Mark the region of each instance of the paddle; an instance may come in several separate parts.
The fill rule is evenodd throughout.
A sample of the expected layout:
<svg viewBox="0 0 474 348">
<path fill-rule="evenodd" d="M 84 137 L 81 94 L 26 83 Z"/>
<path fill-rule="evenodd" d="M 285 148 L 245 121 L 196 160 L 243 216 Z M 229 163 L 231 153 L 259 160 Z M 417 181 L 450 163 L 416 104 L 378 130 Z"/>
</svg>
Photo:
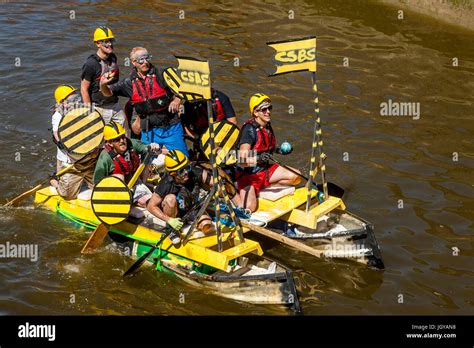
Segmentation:
<svg viewBox="0 0 474 348">
<path fill-rule="evenodd" d="M 105 237 L 108 233 L 109 229 L 109 225 L 103 222 L 97 226 L 82 249 L 80 253 L 89 253 L 101 246 Z M 144 159 L 132 177 L 127 185 L 130 190 L 133 187 L 141 174 L 150 158 L 151 153 L 149 148 Z M 124 218 L 122 221 L 126 219 Z"/>
<path fill-rule="evenodd" d="M 345 190 L 336 184 L 332 183 L 333 182 L 328 182 L 328 192 L 330 196 L 335 196 L 333 197 L 341 198 L 344 196 Z M 310 180 L 305 176 L 288 166 L 282 163 L 271 155 L 269 155 L 268 158 L 277 164 L 283 167 L 293 173 L 299 176 L 303 179 L 307 181 Z M 319 191 L 323 191 L 323 185 L 321 184 L 317 184 L 313 181 L 312 180 L 313 185 L 315 185 Z"/>
<path fill-rule="evenodd" d="M 122 276 L 125 277 L 132 274 L 136 270 L 141 267 L 146 260 L 161 244 L 167 236 L 171 233 L 172 229 L 168 226 L 166 226 L 165 232 L 156 244 L 146 253 L 141 256 Z M 204 203 L 204 202 L 199 202 L 193 207 L 184 215 L 182 219 L 185 224 L 191 215 L 191 213 Z M 197 215 L 196 220 L 201 217 Z"/>
<path fill-rule="evenodd" d="M 43 185 L 44 185 L 50 181 L 50 178 L 47 178 L 39 184 L 33 188 L 17 196 L 2 206 L 5 207 L 9 207 L 15 205 L 30 195 L 33 194 L 43 187 Z M 71 165 L 63 169 L 56 173 L 56 176 L 60 176 L 70 171 L 74 168 L 74 164 L 71 164 Z"/>
<path fill-rule="evenodd" d="M 260 226 L 250 223 L 246 222 L 245 220 L 241 220 L 241 225 L 248 228 L 251 230 L 282 243 L 309 254 L 313 256 L 320 258 L 323 256 L 321 252 L 322 251 L 318 251 L 311 247 L 303 243 L 287 237 Z"/>
</svg>

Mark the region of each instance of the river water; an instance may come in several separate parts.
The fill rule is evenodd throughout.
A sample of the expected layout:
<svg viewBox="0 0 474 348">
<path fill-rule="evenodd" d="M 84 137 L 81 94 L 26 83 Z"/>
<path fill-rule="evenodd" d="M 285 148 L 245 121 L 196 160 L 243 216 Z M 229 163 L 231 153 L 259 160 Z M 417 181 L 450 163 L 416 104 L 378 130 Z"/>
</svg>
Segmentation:
<svg viewBox="0 0 474 348">
<path fill-rule="evenodd" d="M 94 50 L 91 37 L 95 26 L 107 24 L 117 37 L 116 52 L 121 62 L 122 77 L 130 71 L 123 61 L 133 46 L 146 46 L 160 65 L 176 65 L 174 54 L 210 59 L 214 86 L 230 96 L 241 124 L 246 118 L 248 97 L 257 91 L 269 94 L 274 102 L 273 123 L 278 139 L 293 142 L 295 150 L 285 161 L 301 169 L 307 169 L 312 133 L 312 96 L 310 74 L 302 73 L 269 78 L 274 68 L 271 62 L 272 49 L 265 42 L 314 35 L 318 38 L 318 84 L 328 178 L 346 189 L 348 209 L 374 223 L 386 266 L 383 272 L 345 261 L 322 261 L 280 246 L 267 250 L 268 255 L 282 261 L 295 270 L 305 314 L 472 314 L 474 309 L 474 240 L 473 233 L 474 201 L 473 99 L 474 81 L 474 33 L 405 11 L 403 19 L 398 19 L 397 9 L 369 1 L 322 0 L 282 2 L 269 0 L 264 6 L 258 1 L 218 1 L 213 4 L 187 0 L 179 2 L 143 1 L 133 6 L 127 1 L 83 1 L 73 5 L 55 1 L 41 3 L 6 1 L 0 2 L 0 115 L 2 121 L 0 127 L 0 197 L 3 201 L 24 191 L 54 171 L 55 151 L 49 131 L 54 88 L 62 82 L 79 86 L 82 63 Z M 130 280 L 122 280 L 121 275 L 132 263 L 112 247 L 88 257 L 78 252 L 86 239 L 85 231 L 49 211 L 34 207 L 29 199 L 21 208 L 0 210 L 0 243 L 38 244 L 40 254 L 37 263 L 24 259 L 0 259 L 0 314 L 180 314 L 285 314 L 281 309 L 239 303 L 202 292 L 168 275 L 145 269 Z M 420 117 L 385 117 L 380 115 L 380 104 L 387 101 L 420 103 Z"/>
</svg>

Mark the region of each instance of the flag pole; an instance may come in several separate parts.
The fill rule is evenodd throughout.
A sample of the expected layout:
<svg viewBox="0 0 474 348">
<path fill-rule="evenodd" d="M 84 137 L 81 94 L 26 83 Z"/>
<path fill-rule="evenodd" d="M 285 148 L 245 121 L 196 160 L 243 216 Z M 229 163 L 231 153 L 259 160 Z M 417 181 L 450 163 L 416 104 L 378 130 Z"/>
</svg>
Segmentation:
<svg viewBox="0 0 474 348">
<path fill-rule="evenodd" d="M 315 116 L 313 137 L 311 157 L 309 173 L 308 177 L 313 180 L 308 180 L 307 186 L 308 190 L 307 193 L 306 212 L 308 212 L 310 207 L 311 201 L 312 181 L 313 181 L 317 171 L 316 160 L 316 148 L 318 149 L 319 157 L 319 166 L 321 170 L 321 175 L 323 187 L 323 191 L 325 199 L 328 199 L 328 192 L 327 183 L 325 175 L 325 166 L 324 161 L 326 156 L 323 150 L 322 130 L 319 109 L 319 104 L 318 91 L 316 81 L 316 74 L 314 71 L 312 74 L 312 78 L 314 97 L 314 108 Z"/>
</svg>

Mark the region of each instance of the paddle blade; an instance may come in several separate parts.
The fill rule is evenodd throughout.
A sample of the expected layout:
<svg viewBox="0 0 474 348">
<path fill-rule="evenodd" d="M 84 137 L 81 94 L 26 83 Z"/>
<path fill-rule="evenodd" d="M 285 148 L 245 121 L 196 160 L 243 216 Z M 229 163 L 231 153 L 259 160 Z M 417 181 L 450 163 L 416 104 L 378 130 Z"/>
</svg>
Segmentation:
<svg viewBox="0 0 474 348">
<path fill-rule="evenodd" d="M 9 207 L 13 206 L 17 204 L 27 197 L 41 189 L 43 185 L 43 182 L 35 187 L 17 196 L 5 204 L 4 203 L 4 207 Z"/>
<path fill-rule="evenodd" d="M 109 228 L 106 224 L 101 224 L 97 226 L 97 227 L 89 238 L 85 245 L 84 246 L 81 251 L 81 253 L 90 253 L 94 251 L 96 249 L 101 246 L 106 235 L 108 234 Z"/>
<path fill-rule="evenodd" d="M 157 247 L 152 247 L 148 252 L 144 254 L 123 274 L 123 277 L 125 277 L 130 275 L 136 270 L 141 267 L 146 260 L 153 252 L 156 248 Z"/>
</svg>

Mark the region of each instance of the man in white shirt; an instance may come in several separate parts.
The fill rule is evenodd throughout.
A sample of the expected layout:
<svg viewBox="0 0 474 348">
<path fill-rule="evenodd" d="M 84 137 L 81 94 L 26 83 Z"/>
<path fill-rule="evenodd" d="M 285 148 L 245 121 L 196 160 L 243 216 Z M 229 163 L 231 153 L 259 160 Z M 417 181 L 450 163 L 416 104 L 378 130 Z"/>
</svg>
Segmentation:
<svg viewBox="0 0 474 348">
<path fill-rule="evenodd" d="M 67 199 L 75 199 L 79 193 L 83 182 L 85 180 L 89 188 L 93 188 L 93 175 L 97 154 L 95 153 L 88 155 L 82 159 L 76 159 L 71 157 L 67 152 L 60 140 L 58 134 L 59 125 L 62 118 L 68 111 L 73 109 L 75 104 L 80 103 L 81 99 L 77 93 L 75 88 L 69 85 L 59 85 L 56 89 L 54 94 L 56 102 L 56 107 L 55 112 L 52 116 L 52 124 L 53 140 L 57 146 L 57 170 L 58 172 L 76 162 L 73 170 L 63 175 L 59 178 L 55 177 L 51 179 L 50 184 L 57 190 L 58 194 Z"/>
</svg>

